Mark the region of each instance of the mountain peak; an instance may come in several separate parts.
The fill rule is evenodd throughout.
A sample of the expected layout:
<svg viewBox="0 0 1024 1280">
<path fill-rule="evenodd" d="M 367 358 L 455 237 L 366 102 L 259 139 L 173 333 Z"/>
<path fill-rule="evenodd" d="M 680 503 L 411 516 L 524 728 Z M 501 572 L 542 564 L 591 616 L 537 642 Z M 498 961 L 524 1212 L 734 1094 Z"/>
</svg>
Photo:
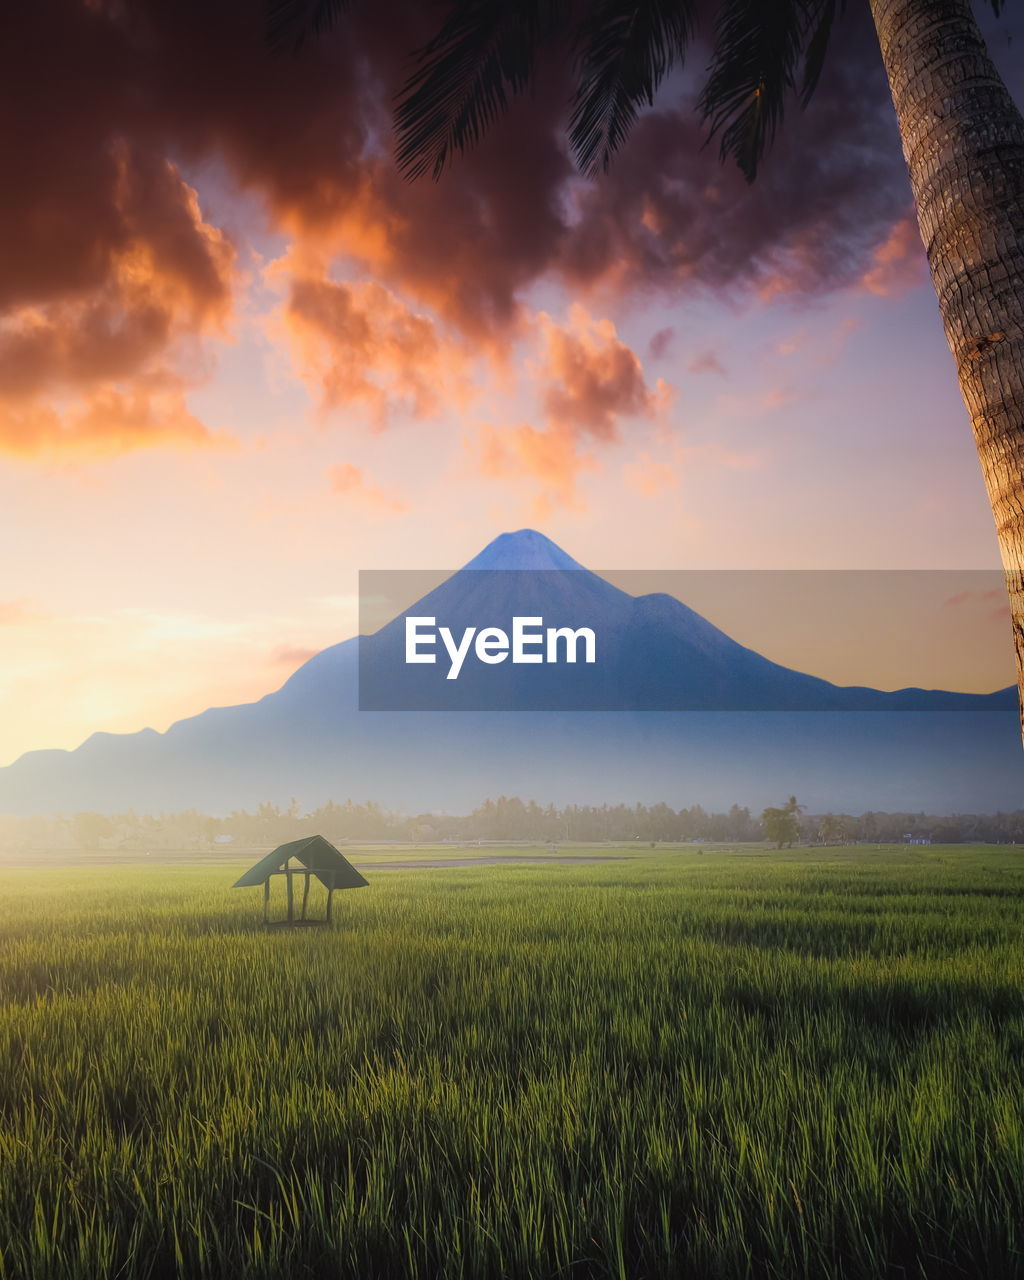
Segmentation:
<svg viewBox="0 0 1024 1280">
<path fill-rule="evenodd" d="M 521 529 L 517 531 L 502 533 L 494 539 L 476 556 L 465 565 L 464 569 L 505 570 L 583 570 L 584 567 L 543 534 L 533 529 Z"/>
</svg>

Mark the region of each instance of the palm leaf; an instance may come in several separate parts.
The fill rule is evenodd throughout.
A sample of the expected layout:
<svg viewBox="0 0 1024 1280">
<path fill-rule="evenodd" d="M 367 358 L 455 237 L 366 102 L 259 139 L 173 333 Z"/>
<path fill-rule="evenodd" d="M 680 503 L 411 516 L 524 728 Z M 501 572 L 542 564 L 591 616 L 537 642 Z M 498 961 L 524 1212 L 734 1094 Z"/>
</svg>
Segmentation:
<svg viewBox="0 0 1024 1280">
<path fill-rule="evenodd" d="M 696 5 L 694 0 L 637 0 L 625 4 L 620 0 L 596 0 L 576 31 L 578 82 L 570 125 L 570 143 L 580 169 L 590 177 L 608 166 L 611 154 L 624 142 L 642 105 L 652 105 L 657 87 L 675 62 L 681 62 L 693 32 Z"/>
<path fill-rule="evenodd" d="M 430 170 L 436 180 L 454 155 L 474 144 L 530 80 L 539 47 L 558 28 L 566 0 L 457 0 L 436 36 L 416 54 L 419 66 L 401 91 L 395 113 L 398 167 L 407 177 L 416 178 Z"/>
<path fill-rule="evenodd" d="M 710 126 L 710 137 L 720 133 L 720 152 L 723 159 L 732 157 L 750 182 L 754 179 L 760 160 L 773 139 L 784 110 L 786 96 L 794 87 L 806 43 L 809 24 L 809 9 L 820 7 L 805 0 L 725 0 L 716 26 L 714 51 L 709 76 L 699 102 L 703 117 Z"/>
<path fill-rule="evenodd" d="M 267 0 L 267 39 L 273 49 L 297 52 L 302 46 L 310 33 L 317 36 L 322 35 L 335 26 L 346 11 L 352 7 L 358 0 Z"/>
<path fill-rule="evenodd" d="M 817 86 L 823 67 L 834 20 L 845 11 L 845 0 L 819 0 L 808 13 L 810 37 L 806 45 L 801 100 L 803 107 L 807 106 Z"/>
</svg>

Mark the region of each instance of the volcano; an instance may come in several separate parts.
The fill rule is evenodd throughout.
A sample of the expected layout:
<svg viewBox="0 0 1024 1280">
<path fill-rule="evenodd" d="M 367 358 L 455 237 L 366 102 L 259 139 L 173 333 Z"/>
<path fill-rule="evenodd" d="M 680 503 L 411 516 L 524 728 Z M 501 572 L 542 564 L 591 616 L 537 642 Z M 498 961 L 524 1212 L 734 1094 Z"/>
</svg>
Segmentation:
<svg viewBox="0 0 1024 1280">
<path fill-rule="evenodd" d="M 756 807 L 796 791 L 813 810 L 979 812 L 1021 807 L 1024 775 L 1014 688 L 983 696 L 913 688 L 891 692 L 838 685 L 779 665 L 740 644 L 677 599 L 666 595 L 631 596 L 587 569 L 542 534 L 524 530 L 499 536 L 460 570 L 372 634 L 343 641 L 312 657 L 277 690 L 252 704 L 208 709 L 159 733 L 94 734 L 74 751 L 33 751 L 0 771 L 0 811 L 11 813 L 195 809 L 218 814 L 268 801 L 311 808 L 331 800 L 369 800 L 403 811 L 463 810 L 497 794 L 516 794 L 546 803 L 657 802 L 727 807 L 736 802 Z M 570 666 L 472 665 L 454 682 L 446 681 L 446 664 L 409 666 L 402 661 L 406 615 L 431 616 L 454 631 L 506 624 L 511 614 L 542 617 L 554 626 L 593 626 L 598 636 L 600 662 Z"/>
</svg>

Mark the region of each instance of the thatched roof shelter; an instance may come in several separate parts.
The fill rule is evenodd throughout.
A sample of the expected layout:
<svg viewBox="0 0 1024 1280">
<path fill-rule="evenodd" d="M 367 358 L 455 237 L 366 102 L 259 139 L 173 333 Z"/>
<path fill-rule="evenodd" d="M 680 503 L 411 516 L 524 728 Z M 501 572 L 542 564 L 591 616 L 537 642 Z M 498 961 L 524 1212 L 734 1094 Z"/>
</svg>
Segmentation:
<svg viewBox="0 0 1024 1280">
<path fill-rule="evenodd" d="M 314 835 L 281 845 L 258 862 L 241 877 L 233 887 L 264 886 L 264 921 L 269 919 L 270 880 L 273 875 L 285 876 L 287 893 L 287 922 L 294 923 L 294 907 L 293 876 L 303 876 L 304 884 L 300 920 L 306 921 L 311 878 L 315 876 L 328 890 L 326 922 L 332 921 L 333 890 L 364 887 L 369 883 L 337 849 L 322 836 Z"/>
</svg>

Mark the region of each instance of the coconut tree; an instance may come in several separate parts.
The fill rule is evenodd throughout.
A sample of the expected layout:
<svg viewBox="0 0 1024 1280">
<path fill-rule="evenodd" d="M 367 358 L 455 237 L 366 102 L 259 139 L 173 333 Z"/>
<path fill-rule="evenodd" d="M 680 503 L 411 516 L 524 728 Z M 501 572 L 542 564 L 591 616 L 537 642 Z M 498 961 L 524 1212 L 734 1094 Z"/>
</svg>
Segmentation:
<svg viewBox="0 0 1024 1280">
<path fill-rule="evenodd" d="M 783 807 L 768 807 L 762 812 L 761 820 L 766 838 L 775 843 L 777 849 L 790 846 L 801 837 L 800 819 L 805 807 L 798 803 L 795 796 L 790 796 Z"/>
<path fill-rule="evenodd" d="M 870 7 L 895 108 L 924 248 L 991 502 L 1008 587 L 1024 730 L 1024 121 L 992 62 L 968 0 L 859 0 Z M 575 88 L 569 118 L 569 142 L 580 169 L 592 177 L 604 170 L 669 71 L 680 64 L 694 37 L 699 0 L 452 0 L 434 37 L 416 55 L 415 69 L 400 95 L 395 112 L 398 164 L 408 177 L 440 176 L 455 155 L 471 146 L 531 80 L 540 50 L 559 42 L 573 62 Z M 718 137 L 723 160 L 734 160 L 751 182 L 793 96 L 808 103 L 819 80 L 830 37 L 845 0 L 717 0 L 712 57 L 698 105 L 711 136 Z M 332 25 L 348 6 L 348 0 L 271 0 L 271 39 L 293 44 Z M 998 15 L 1004 0 L 987 0 Z"/>
</svg>

